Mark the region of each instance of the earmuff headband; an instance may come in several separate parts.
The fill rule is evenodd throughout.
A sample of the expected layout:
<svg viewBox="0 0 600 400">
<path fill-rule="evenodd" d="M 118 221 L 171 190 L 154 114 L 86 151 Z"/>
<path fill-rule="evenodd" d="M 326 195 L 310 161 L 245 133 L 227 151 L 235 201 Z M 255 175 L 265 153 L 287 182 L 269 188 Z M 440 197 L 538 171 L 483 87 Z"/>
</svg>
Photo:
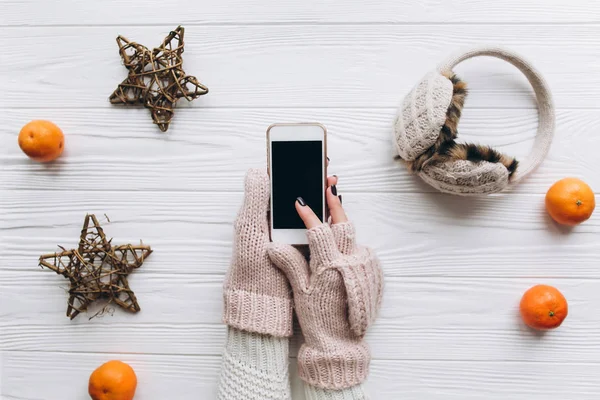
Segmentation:
<svg viewBox="0 0 600 400">
<path fill-rule="evenodd" d="M 513 183 L 520 181 L 536 169 L 548 153 L 552 140 L 555 128 L 555 115 L 552 97 L 549 89 L 544 79 L 541 75 L 531 64 L 515 53 L 501 48 L 491 47 L 476 47 L 456 54 L 438 66 L 438 71 L 443 73 L 450 71 L 459 63 L 468 59 L 479 56 L 489 56 L 501 59 L 508 62 L 518 68 L 526 77 L 533 88 L 537 99 L 539 124 L 532 150 L 527 157 L 520 165 L 512 180 Z"/>
</svg>

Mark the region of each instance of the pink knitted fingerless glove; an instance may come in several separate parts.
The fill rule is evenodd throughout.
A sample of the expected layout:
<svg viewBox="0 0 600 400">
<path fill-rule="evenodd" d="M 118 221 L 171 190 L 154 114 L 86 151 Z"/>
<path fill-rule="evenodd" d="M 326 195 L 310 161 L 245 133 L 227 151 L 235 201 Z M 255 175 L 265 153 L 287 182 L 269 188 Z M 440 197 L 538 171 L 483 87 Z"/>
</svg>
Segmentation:
<svg viewBox="0 0 600 400">
<path fill-rule="evenodd" d="M 358 385 L 367 378 L 371 354 L 364 339 L 365 331 L 374 320 L 381 303 L 383 287 L 383 274 L 376 257 L 370 249 L 356 247 L 354 226 L 350 222 L 330 226 L 323 224 L 307 232 L 311 256 L 310 265 L 298 250 L 290 246 L 273 243 L 269 248 L 269 255 L 274 263 L 285 272 L 292 286 L 296 311 L 305 339 L 298 355 L 299 376 L 312 386 L 328 389 L 342 389 Z"/>
<path fill-rule="evenodd" d="M 272 264 L 267 254 L 267 247 L 270 242 L 269 235 L 268 214 L 270 195 L 269 180 L 267 174 L 259 170 L 250 170 L 246 175 L 244 201 L 234 225 L 235 233 L 232 261 L 224 285 L 224 322 L 230 326 L 247 331 L 281 337 L 292 335 L 292 304 L 288 281 L 282 272 Z"/>
</svg>

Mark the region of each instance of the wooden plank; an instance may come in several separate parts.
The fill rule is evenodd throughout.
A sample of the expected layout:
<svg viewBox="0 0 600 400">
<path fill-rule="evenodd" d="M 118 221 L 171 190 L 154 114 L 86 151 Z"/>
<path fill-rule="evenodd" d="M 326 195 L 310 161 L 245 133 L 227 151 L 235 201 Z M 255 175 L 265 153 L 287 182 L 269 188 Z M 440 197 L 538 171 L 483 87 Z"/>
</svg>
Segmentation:
<svg viewBox="0 0 600 400">
<path fill-rule="evenodd" d="M 550 231 L 518 229 L 508 231 L 501 229 L 487 229 L 469 235 L 468 239 L 457 234 L 435 235 L 424 233 L 394 232 L 390 227 L 384 231 L 390 236 L 383 241 L 370 239 L 369 233 L 375 229 L 358 232 L 362 239 L 376 250 L 388 276 L 500 277 L 559 277 L 600 278 L 600 270 L 597 265 L 600 254 L 600 247 L 596 233 L 585 233 L 573 232 L 565 235 L 552 227 Z M 223 274 L 229 266 L 232 248 L 232 227 L 228 225 L 205 224 L 192 238 L 178 237 L 166 238 L 160 235 L 160 229 L 144 235 L 144 240 L 156 250 L 143 266 L 145 272 L 197 274 Z M 37 267 L 37 261 L 42 252 L 58 250 L 57 244 L 76 248 L 79 226 L 71 224 L 67 227 L 55 227 L 45 236 L 37 236 L 33 231 L 25 236 L 13 236 L 20 232 L 6 231 L 0 244 L 0 257 L 3 261 L 0 269 L 16 271 L 31 270 Z M 116 234 L 114 243 L 138 242 L 132 228 L 129 241 L 123 234 L 123 226 L 116 230 L 109 224 L 105 230 L 111 237 Z M 139 233 L 147 228 L 138 224 Z"/>
<path fill-rule="evenodd" d="M 600 342 L 600 315 L 594 311 L 600 297 L 597 280 L 585 279 L 527 278 L 517 279 L 461 278 L 387 278 L 383 304 L 379 318 L 367 337 L 374 357 L 380 359 L 425 360 L 452 360 L 566 362 L 574 360 L 596 363 Z M 84 314 L 71 322 L 64 314 L 67 298 L 64 289 L 68 284 L 60 277 L 47 271 L 17 273 L 4 271 L 0 273 L 0 298 L 4 307 L 0 312 L 0 326 L 4 334 L 0 338 L 0 349 L 19 351 L 57 351 L 180 354 L 185 355 L 219 355 L 224 341 L 224 327 L 221 323 L 222 310 L 221 289 L 223 276 L 147 273 L 140 270 L 131 275 L 130 283 L 143 310 L 137 314 L 128 314 L 121 310 L 90 320 Z M 532 285 L 541 282 L 554 285 L 564 293 L 570 304 L 570 314 L 562 327 L 541 337 L 522 325 L 518 316 L 518 303 L 523 292 Z M 295 352 L 299 343 L 295 341 L 293 347 Z M 97 306 L 87 316 L 94 315 Z"/>
<path fill-rule="evenodd" d="M 265 129 L 272 121 L 322 121 L 328 128 L 330 172 L 340 176 L 340 188 L 347 192 L 431 192 L 435 190 L 407 172 L 405 167 L 392 159 L 392 125 L 395 109 L 280 109 L 206 109 L 200 117 L 196 109 L 179 109 L 172 131 L 162 135 L 151 122 L 147 110 L 104 109 L 100 110 L 34 109 L 6 110 L 11 116 L 0 133 L 0 162 L 3 172 L 0 189 L 38 189 L 92 191 L 111 189 L 121 191 L 240 191 L 244 172 L 251 167 L 265 166 Z M 595 188 L 600 187 L 600 176 L 597 172 L 597 150 L 600 140 L 593 132 L 600 123 L 600 113 L 594 110 L 558 110 L 557 115 L 557 130 L 551 152 L 539 170 L 518 187 L 522 193 L 545 193 L 552 183 L 565 176 L 580 176 Z M 530 150 L 537 125 L 536 110 L 466 108 L 460 127 L 462 140 L 490 144 L 507 153 L 522 159 Z M 55 164 L 38 164 L 27 159 L 17 146 L 17 134 L 26 121 L 40 118 L 54 120 L 66 133 L 66 152 Z"/>
<path fill-rule="evenodd" d="M 597 107 L 600 102 L 600 78 L 596 72 L 597 56 L 596 50 L 600 45 L 600 25 L 590 24 L 562 25 L 482 25 L 370 25 L 307 25 L 293 26 L 276 24 L 267 26 L 257 25 L 196 26 L 186 32 L 185 70 L 210 87 L 211 93 L 193 102 L 190 107 L 202 109 L 196 117 L 200 120 L 210 107 L 395 107 L 426 72 L 432 69 L 449 53 L 461 47 L 479 44 L 505 46 L 526 56 L 546 76 L 558 107 Z M 0 65 L 0 75 L 12 77 L 4 82 L 0 108 L 109 108 L 108 96 L 126 76 L 126 70 L 121 64 L 114 38 L 119 34 L 149 46 L 157 46 L 173 25 L 155 26 L 63 28 L 8 28 L 0 31 L 0 39 L 4 44 L 5 61 Z M 511 65 L 490 59 L 479 59 L 456 69 L 471 84 L 470 107 L 534 108 L 535 104 L 530 87 Z"/>
<path fill-rule="evenodd" d="M 108 25 L 132 25 L 131 15 L 135 15 L 135 24 L 183 24 L 187 26 L 199 24 L 244 23 L 378 23 L 438 23 L 452 25 L 459 23 L 539 23 L 600 22 L 600 9 L 597 2 L 586 0 L 567 4 L 558 0 L 547 1 L 533 0 L 507 0 L 492 3 L 463 0 L 446 3 L 433 0 L 418 1 L 414 0 L 368 2 L 353 0 L 346 1 L 336 0 L 324 2 L 313 0 L 302 2 L 280 2 L 272 0 L 248 3 L 238 0 L 219 1 L 215 0 L 203 1 L 197 12 L 187 12 L 195 3 L 185 0 L 173 0 L 167 7 L 157 0 L 147 0 L 142 8 L 134 1 L 105 0 L 101 3 L 84 3 L 74 0 L 65 0 L 50 4 L 34 0 L 4 1 L 0 4 L 0 13 L 3 17 L 1 26 L 42 26 L 70 25 L 77 26 Z"/>
<path fill-rule="evenodd" d="M 482 398 L 493 400 L 522 397 L 533 400 L 559 400 L 570 398 L 581 400 L 596 399 L 600 386 L 596 378 L 600 371 L 600 363 L 575 363 L 553 364 L 530 362 L 496 362 L 396 361 L 373 360 L 371 367 L 371 373 L 366 384 L 369 394 L 375 398 L 398 398 L 412 400 L 421 400 L 425 398 L 433 400 L 478 400 Z M 4 385 L 2 394 L 9 398 L 28 400 L 57 400 L 83 398 L 87 397 L 87 382 L 89 374 L 100 364 L 112 358 L 122 359 L 133 366 L 138 376 L 138 390 L 136 396 L 142 399 L 150 398 L 163 399 L 174 397 L 183 400 L 203 398 L 215 399 L 220 363 L 219 357 L 157 355 L 87 354 L 64 352 L 57 353 L 5 352 L 3 370 Z M 303 400 L 302 386 L 296 374 L 295 363 L 291 363 L 293 399 Z"/>
<path fill-rule="evenodd" d="M 39 399 L 49 400 L 70 399 L 81 399 L 89 397 L 87 388 L 89 376 L 93 370 L 103 363 L 112 359 L 120 359 L 130 364 L 136 372 L 139 384 L 135 395 L 141 399 L 147 398 L 164 399 L 171 398 L 175 395 L 180 399 L 194 399 L 200 393 L 212 399 L 216 398 L 216 386 L 220 363 L 220 357 L 153 356 L 114 354 L 78 354 L 66 352 L 51 353 L 41 352 L 3 352 L 3 364 L 2 368 L 3 382 L 2 395 L 12 399 L 28 400 Z M 24 384 L 25 376 L 28 382 L 35 382 L 35 384 Z"/>
<path fill-rule="evenodd" d="M 595 363 L 586 364 L 570 363 L 564 364 L 529 362 L 453 362 L 433 361 L 429 362 L 373 361 L 369 380 L 366 385 L 376 398 L 382 398 L 416 400 L 503 400 L 508 398 L 534 400 L 561 400 L 573 398 L 589 400 L 596 399 L 600 390 L 594 376 L 597 376 L 599 365 Z"/>
<path fill-rule="evenodd" d="M 344 196 L 345 208 L 357 227 L 359 242 L 374 248 L 383 260 L 387 273 L 391 276 L 529 276 L 600 277 L 596 264 L 600 249 L 597 237 L 600 227 L 596 216 L 574 229 L 566 230 L 553 223 L 544 212 L 543 195 L 512 194 L 475 199 L 468 199 L 433 193 L 409 194 L 377 194 L 357 193 Z M 0 253 L 6 257 L 2 267 L 16 270 L 36 268 L 38 255 L 56 250 L 58 245 L 69 247 L 76 246 L 85 213 L 108 214 L 112 222 L 104 224 L 106 234 L 114 239 L 114 243 L 137 243 L 141 239 L 156 250 L 143 266 L 151 271 L 193 273 L 224 273 L 229 263 L 232 235 L 231 225 L 242 199 L 242 193 L 156 192 L 72 192 L 67 196 L 59 191 L 27 191 L 7 191 L 0 202 L 0 219 L 2 223 L 4 240 L 0 244 Z"/>
</svg>

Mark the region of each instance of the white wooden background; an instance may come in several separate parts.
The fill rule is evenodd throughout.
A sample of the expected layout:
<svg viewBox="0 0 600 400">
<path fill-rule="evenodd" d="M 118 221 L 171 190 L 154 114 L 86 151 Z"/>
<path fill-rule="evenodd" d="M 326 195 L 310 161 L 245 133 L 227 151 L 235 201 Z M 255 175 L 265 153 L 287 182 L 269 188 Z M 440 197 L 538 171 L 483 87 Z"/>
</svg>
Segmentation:
<svg viewBox="0 0 600 400">
<path fill-rule="evenodd" d="M 247 168 L 265 164 L 265 127 L 276 121 L 320 121 L 328 127 L 332 173 L 338 173 L 347 211 L 356 223 L 361 241 L 375 248 L 383 261 L 387 287 L 381 316 L 368 337 L 374 358 L 368 387 L 374 399 L 454 400 L 477 399 L 598 399 L 600 395 L 600 219 L 594 218 L 572 230 L 559 229 L 544 215 L 543 193 L 557 179 L 574 174 L 600 189 L 600 3 L 595 0 L 452 0 L 252 0 L 144 0 L 0 0 L 0 166 L 0 310 L 1 398 L 15 400 L 87 399 L 87 377 L 96 366 L 115 357 L 131 363 L 139 377 L 137 400 L 214 399 L 225 329 L 221 323 L 221 285 L 230 257 L 233 217 L 241 201 L 242 178 Z M 557 105 L 557 134 L 549 157 L 536 174 L 513 193 L 473 201 L 435 193 L 390 159 L 390 134 L 396 106 L 419 78 L 452 50 L 472 44 L 501 44 L 527 56 L 546 75 Z M 38 255 L 56 250 L 58 244 L 74 248 L 86 212 L 108 215 L 112 221 L 104 230 L 117 243 L 144 241 L 156 251 L 129 279 L 143 309 L 137 316 L 118 311 L 89 321 L 84 314 L 72 322 L 65 317 L 67 280 L 37 267 Z M 209 87 L 211 92 L 190 104 L 181 103 L 166 135 L 152 125 L 148 110 L 112 107 L 106 99 L 126 74 L 114 39 L 119 33 L 148 46 L 158 45 L 167 33 L 181 23 L 186 27 L 184 69 Z M 528 153 L 538 119 L 531 90 L 515 69 L 492 59 L 477 59 L 457 68 L 472 87 L 461 128 L 463 138 L 489 143 L 519 157 Z M 537 282 L 556 285 L 569 299 L 570 315 L 561 329 L 542 335 L 531 332 L 520 323 L 517 307 L 522 292 Z M 46 166 L 29 161 L 18 149 L 17 136 L 21 126 L 31 119 L 53 119 L 66 133 L 66 152 L 58 162 Z M 300 382 L 293 378 L 295 399 L 303 399 Z"/>
</svg>

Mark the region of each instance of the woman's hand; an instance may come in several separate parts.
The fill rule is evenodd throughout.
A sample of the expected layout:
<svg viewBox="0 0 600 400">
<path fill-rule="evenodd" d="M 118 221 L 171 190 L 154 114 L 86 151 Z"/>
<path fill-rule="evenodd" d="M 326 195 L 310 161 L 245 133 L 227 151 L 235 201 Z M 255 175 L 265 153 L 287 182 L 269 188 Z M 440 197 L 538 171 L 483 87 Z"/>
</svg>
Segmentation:
<svg viewBox="0 0 600 400">
<path fill-rule="evenodd" d="M 328 186 L 326 190 L 326 200 L 331 218 L 333 224 L 341 223 L 349 221 L 342 207 L 341 195 L 337 195 L 337 184 L 338 180 L 337 176 L 335 175 L 328 177 L 327 182 Z M 305 204 L 301 198 L 298 198 L 295 204 L 296 209 L 300 217 L 303 221 L 307 229 L 314 228 L 322 223 L 311 208 Z"/>
<path fill-rule="evenodd" d="M 310 208 L 299 199 L 296 203 L 296 209 L 308 229 L 307 233 L 311 257 L 309 263 L 298 250 L 292 246 L 274 243 L 269 246 L 268 253 L 273 263 L 283 271 L 289 280 L 293 290 L 295 308 L 305 339 L 298 355 L 300 377 L 313 386 L 329 389 L 343 389 L 359 384 L 367 377 L 370 360 L 369 350 L 363 338 L 366 331 L 375 318 L 381 302 L 383 286 L 383 275 L 377 259 L 371 250 L 356 245 L 354 226 L 348 221 L 337 193 L 337 177 L 329 177 L 326 198 L 331 216 L 331 224 L 321 222 Z"/>
<path fill-rule="evenodd" d="M 246 175 L 244 200 L 234 224 L 234 245 L 231 263 L 224 285 L 224 323 L 241 330 L 280 337 L 292 336 L 292 303 L 288 281 L 280 269 L 273 265 L 267 254 L 267 249 L 270 244 L 268 215 L 270 195 L 269 177 L 264 170 L 251 169 Z"/>
</svg>

